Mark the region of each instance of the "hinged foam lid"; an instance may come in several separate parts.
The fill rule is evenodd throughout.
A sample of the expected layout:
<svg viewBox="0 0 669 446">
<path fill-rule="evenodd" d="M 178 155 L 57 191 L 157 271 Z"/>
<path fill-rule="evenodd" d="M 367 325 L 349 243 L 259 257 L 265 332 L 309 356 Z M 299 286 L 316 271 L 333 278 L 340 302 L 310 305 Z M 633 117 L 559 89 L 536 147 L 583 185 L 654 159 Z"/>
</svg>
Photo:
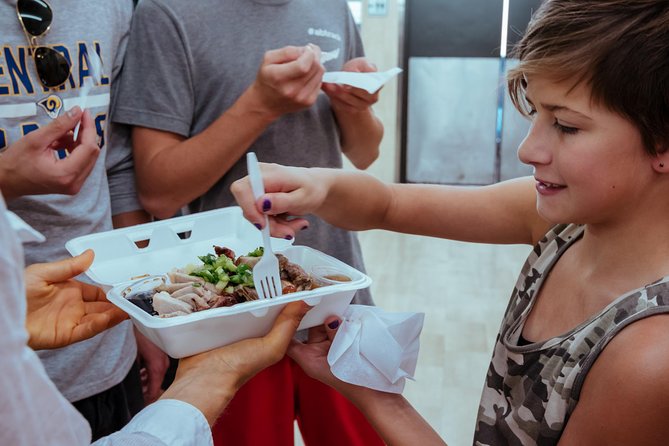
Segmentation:
<svg viewBox="0 0 669 446">
<path fill-rule="evenodd" d="M 262 245 L 262 239 L 260 231 L 245 219 L 240 207 L 228 207 L 219 209 L 80 237 L 68 241 L 65 246 L 72 255 L 77 255 L 91 248 L 95 253 L 95 260 L 85 275 L 100 285 L 111 286 L 131 280 L 140 276 L 163 274 L 174 268 L 199 263 L 198 256 L 214 252 L 213 245 L 224 246 L 233 249 L 237 255 L 242 255 Z M 282 239 L 272 238 L 272 247 L 274 251 L 280 251 L 291 245 L 292 241 Z"/>
</svg>

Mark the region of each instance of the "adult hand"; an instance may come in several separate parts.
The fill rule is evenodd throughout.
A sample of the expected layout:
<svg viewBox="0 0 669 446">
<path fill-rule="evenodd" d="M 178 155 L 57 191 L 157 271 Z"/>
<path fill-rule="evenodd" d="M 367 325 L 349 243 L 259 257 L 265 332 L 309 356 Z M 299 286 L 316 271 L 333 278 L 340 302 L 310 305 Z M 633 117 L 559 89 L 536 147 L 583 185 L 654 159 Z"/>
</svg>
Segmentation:
<svg viewBox="0 0 669 446">
<path fill-rule="evenodd" d="M 0 188 L 6 200 L 25 195 L 46 194 L 56 193 L 72 195 L 78 193 L 88 175 L 93 168 L 100 151 L 96 141 L 96 133 L 94 121 L 87 111 L 83 111 L 78 107 L 74 107 L 47 125 L 31 132 L 17 141 L 0 154 Z M 57 149 L 67 149 L 71 154 L 64 159 L 57 159 L 55 154 Z M 77 141 L 73 140 L 73 129 L 81 121 L 80 130 Z"/>
<path fill-rule="evenodd" d="M 288 356 L 295 360 L 305 372 L 309 376 L 322 382 L 336 389 L 346 396 L 355 393 L 360 387 L 355 385 L 343 382 L 334 376 L 327 361 L 327 357 L 329 350 L 338 328 L 341 322 L 338 318 L 333 316 L 327 319 L 322 326 L 314 327 L 309 330 L 307 342 L 303 343 L 293 340 L 287 351 Z"/>
<path fill-rule="evenodd" d="M 290 357 L 295 360 L 309 376 L 322 382 L 332 387 L 352 402 L 365 416 L 387 445 L 434 445 L 445 446 L 444 442 L 439 436 L 401 394 L 383 392 L 341 381 L 332 374 L 326 358 L 337 330 L 341 321 L 335 317 L 329 317 L 323 326 L 310 329 L 307 343 L 299 343 L 293 339 L 287 353 Z"/>
<path fill-rule="evenodd" d="M 249 90 L 264 111 L 274 120 L 283 115 L 307 108 L 314 104 L 319 95 L 324 68 L 320 62 L 320 50 L 317 46 L 310 44 L 304 47 L 298 47 L 290 46 L 266 52 L 255 80 Z"/>
<path fill-rule="evenodd" d="M 242 211 L 245 218 L 257 226 L 264 225 L 264 214 L 268 215 L 270 222 L 270 228 L 273 236 L 283 238 L 289 235 L 294 237 L 296 232 L 308 226 L 308 221 L 303 218 L 291 218 L 297 216 L 314 213 L 322 206 L 328 191 L 328 184 L 323 175 L 318 175 L 324 170 L 282 166 L 277 164 L 259 163 L 262 174 L 265 191 L 265 195 L 256 200 L 251 189 L 249 178 L 245 177 L 233 183 L 230 189 Z"/>
<path fill-rule="evenodd" d="M 180 359 L 174 382 L 163 394 L 161 398 L 178 399 L 189 403 L 201 410 L 211 425 L 212 425 L 239 388 L 259 371 L 277 362 L 282 358 L 303 317 L 311 307 L 303 302 L 294 302 L 287 305 L 276 319 L 270 332 L 263 337 L 244 340 L 224 347 L 190 357 Z"/>
<path fill-rule="evenodd" d="M 368 93 L 366 90 L 350 86 L 331 83 L 324 83 L 322 86 L 323 91 L 329 96 L 332 108 L 337 112 L 340 111 L 355 114 L 366 110 L 378 101 L 379 97 L 379 90 L 372 94 Z M 361 57 L 350 60 L 344 64 L 342 71 L 357 72 L 374 72 L 378 71 L 375 65 L 367 61 L 365 57 Z"/>
<path fill-rule="evenodd" d="M 90 338 L 115 325 L 127 318 L 127 314 L 106 300 L 103 290 L 95 286 L 72 280 L 87 269 L 93 261 L 94 255 L 90 249 L 79 256 L 52 263 L 33 264 L 25 269 L 27 307 L 26 327 L 29 334 L 29 346 L 35 350 L 59 348 Z"/>
<path fill-rule="evenodd" d="M 140 375 L 142 386 L 142 390 L 145 404 L 150 404 L 159 398 L 163 392 L 161 385 L 163 381 L 169 365 L 169 360 L 168 356 L 140 332 L 135 329 L 135 334 L 138 352 L 138 358 L 140 362 Z"/>
</svg>

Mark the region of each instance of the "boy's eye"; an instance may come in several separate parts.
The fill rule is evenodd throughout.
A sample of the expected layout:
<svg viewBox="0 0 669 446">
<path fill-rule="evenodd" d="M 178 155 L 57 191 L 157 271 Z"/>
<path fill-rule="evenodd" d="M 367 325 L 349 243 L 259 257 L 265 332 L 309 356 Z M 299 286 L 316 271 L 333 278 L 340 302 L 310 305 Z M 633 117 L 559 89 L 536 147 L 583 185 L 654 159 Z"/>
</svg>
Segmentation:
<svg viewBox="0 0 669 446">
<path fill-rule="evenodd" d="M 560 124 L 556 118 L 553 125 L 559 132 L 566 134 L 576 134 L 579 130 L 579 129 L 572 127 L 565 126 Z"/>
</svg>

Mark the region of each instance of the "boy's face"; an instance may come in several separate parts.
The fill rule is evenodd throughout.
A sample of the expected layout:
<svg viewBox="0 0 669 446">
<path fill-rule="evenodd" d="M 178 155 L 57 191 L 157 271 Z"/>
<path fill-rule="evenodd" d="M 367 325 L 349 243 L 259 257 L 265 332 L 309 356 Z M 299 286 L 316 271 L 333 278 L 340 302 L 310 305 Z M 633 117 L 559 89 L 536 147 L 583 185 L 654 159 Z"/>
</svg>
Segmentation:
<svg viewBox="0 0 669 446">
<path fill-rule="evenodd" d="M 654 175 L 651 159 L 643 149 L 640 133 L 629 121 L 605 108 L 591 103 L 589 86 L 579 85 L 570 91 L 571 82 L 557 83 L 541 77 L 528 78 L 527 98 L 533 109 L 531 129 L 517 152 L 521 161 L 534 167 L 534 175 L 537 182 L 537 206 L 540 216 L 553 223 L 583 223 L 594 224 L 624 220 L 626 216 L 632 216 L 648 197 L 648 186 Z"/>
</svg>

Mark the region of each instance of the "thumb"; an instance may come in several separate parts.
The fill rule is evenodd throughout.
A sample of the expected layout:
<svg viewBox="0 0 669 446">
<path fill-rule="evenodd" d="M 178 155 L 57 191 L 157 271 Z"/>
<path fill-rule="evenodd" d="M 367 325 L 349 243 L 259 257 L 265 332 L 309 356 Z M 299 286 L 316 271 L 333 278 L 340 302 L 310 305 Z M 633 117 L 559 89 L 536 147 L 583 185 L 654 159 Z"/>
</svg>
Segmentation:
<svg viewBox="0 0 669 446">
<path fill-rule="evenodd" d="M 270 332 L 265 338 L 274 348 L 277 351 L 285 352 L 301 321 L 304 316 L 312 307 L 302 301 L 289 303 L 278 316 Z"/>
<path fill-rule="evenodd" d="M 49 283 L 63 282 L 74 278 L 88 269 L 92 263 L 94 258 L 94 253 L 90 249 L 77 256 L 55 262 L 41 264 L 39 271 L 39 273 L 42 279 Z"/>
<path fill-rule="evenodd" d="M 335 316 L 327 318 L 324 324 L 325 329 L 327 336 L 330 341 L 333 341 L 338 330 L 341 324 L 341 320 Z"/>
<path fill-rule="evenodd" d="M 75 127 L 82 117 L 82 109 L 78 106 L 76 106 L 71 109 L 46 125 L 26 135 L 32 141 L 40 145 L 46 145 L 62 137 Z"/>
</svg>

